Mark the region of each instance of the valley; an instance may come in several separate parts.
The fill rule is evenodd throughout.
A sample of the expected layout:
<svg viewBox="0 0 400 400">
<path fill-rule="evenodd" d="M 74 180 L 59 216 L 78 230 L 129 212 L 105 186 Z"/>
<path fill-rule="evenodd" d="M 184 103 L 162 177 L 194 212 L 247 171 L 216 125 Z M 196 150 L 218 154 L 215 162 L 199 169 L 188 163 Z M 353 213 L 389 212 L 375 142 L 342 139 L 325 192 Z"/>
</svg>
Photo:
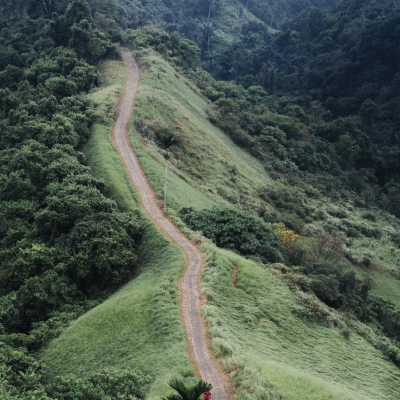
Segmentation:
<svg viewBox="0 0 400 400">
<path fill-rule="evenodd" d="M 248 1 L 168 3 L 164 2 L 60 0 L 46 7 L 23 2 L 12 8 L 7 0 L 0 4 L 0 95 L 0 397 L 5 399 L 46 400 L 178 399 L 172 388 L 175 378 L 187 392 L 202 379 L 213 384 L 212 398 L 246 400 L 397 399 L 400 392 L 400 266 L 398 203 L 398 147 L 394 63 L 378 53 L 376 45 L 387 33 L 386 47 L 395 46 L 397 5 L 390 2 L 358 4 L 356 0 L 336 2 Z M 322 59 L 332 57 L 331 49 L 323 46 L 328 36 L 338 50 L 332 69 L 324 69 Z M 340 84 L 353 77 L 352 96 Z M 374 44 L 366 49 L 373 27 L 377 27 Z M 358 39 L 349 33 L 350 27 L 357 28 Z"/>
</svg>

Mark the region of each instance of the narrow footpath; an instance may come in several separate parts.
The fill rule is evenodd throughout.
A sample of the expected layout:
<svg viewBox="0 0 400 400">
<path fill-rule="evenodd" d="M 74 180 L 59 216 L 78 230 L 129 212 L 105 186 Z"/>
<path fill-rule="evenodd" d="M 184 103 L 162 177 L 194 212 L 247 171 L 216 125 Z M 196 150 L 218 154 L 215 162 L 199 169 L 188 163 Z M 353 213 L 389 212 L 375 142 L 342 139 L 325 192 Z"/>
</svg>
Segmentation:
<svg viewBox="0 0 400 400">
<path fill-rule="evenodd" d="M 201 256 L 199 251 L 164 215 L 158 206 L 154 192 L 148 182 L 130 143 L 128 133 L 136 94 L 139 84 L 140 76 L 138 67 L 130 53 L 126 52 L 124 58 L 128 68 L 128 77 L 123 98 L 120 105 L 119 112 L 114 128 L 113 137 L 120 155 L 140 197 L 141 204 L 144 210 L 158 227 L 175 243 L 181 248 L 185 255 L 186 261 L 186 267 L 184 276 L 181 280 L 179 290 L 181 298 L 180 302 L 189 354 L 196 370 L 200 373 L 202 379 L 213 385 L 213 399 L 220 400 L 228 400 L 228 395 L 224 385 L 222 373 L 216 365 L 207 344 L 207 332 L 202 319 L 200 297 L 197 281 L 201 268 Z"/>
</svg>

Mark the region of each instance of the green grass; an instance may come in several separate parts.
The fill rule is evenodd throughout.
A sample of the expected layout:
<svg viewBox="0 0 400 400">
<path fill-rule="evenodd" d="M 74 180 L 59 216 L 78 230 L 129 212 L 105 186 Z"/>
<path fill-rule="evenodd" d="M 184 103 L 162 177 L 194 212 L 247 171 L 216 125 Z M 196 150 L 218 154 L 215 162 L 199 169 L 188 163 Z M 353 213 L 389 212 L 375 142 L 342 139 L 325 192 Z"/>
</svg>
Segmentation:
<svg viewBox="0 0 400 400">
<path fill-rule="evenodd" d="M 205 311 L 217 352 L 227 355 L 226 363 L 239 383 L 239 399 L 259 399 L 265 391 L 275 398 L 279 398 L 278 393 L 288 400 L 307 399 L 311 400 L 334 399 L 397 399 L 400 392 L 400 370 L 360 336 L 352 332 L 349 339 L 345 339 L 339 329 L 299 318 L 293 311 L 298 307 L 293 293 L 266 270 L 254 263 L 227 251 L 220 250 L 210 245 L 206 245 L 209 267 L 205 270 L 203 288 L 210 302 Z M 236 288 L 231 281 L 233 266 L 238 267 L 237 284 Z"/>
<path fill-rule="evenodd" d="M 181 174 L 173 167 L 168 170 L 167 189 L 167 206 L 177 210 L 184 206 L 193 206 L 199 209 L 209 207 L 223 200 L 214 200 L 206 194 L 196 189 L 186 181 L 191 181 Z M 140 136 L 136 132 L 132 126 L 130 132 L 130 139 L 133 147 L 140 161 L 142 167 L 151 185 L 159 198 L 163 198 L 164 194 L 165 172 L 165 161 L 162 157 L 158 157 L 154 154 L 155 158 L 152 157 L 151 153 L 147 152 L 140 140 Z"/>
<path fill-rule="evenodd" d="M 149 400 L 157 399 L 171 392 L 166 384 L 170 378 L 181 375 L 190 376 L 194 374 L 187 355 L 183 328 L 179 316 L 177 288 L 177 280 L 184 263 L 184 257 L 180 250 L 169 242 L 152 224 L 148 223 L 139 250 L 140 267 L 135 278 L 101 305 L 93 309 L 72 323 L 58 339 L 53 340 L 40 356 L 45 363 L 51 378 L 58 375 L 73 374 L 87 376 L 100 369 L 110 367 L 140 371 L 153 377 L 153 381 L 147 394 Z"/>
<path fill-rule="evenodd" d="M 299 307 L 293 294 L 268 271 L 254 263 L 227 251 L 218 250 L 213 245 L 205 245 L 209 266 L 205 271 L 203 288 L 209 302 L 204 311 L 210 327 L 215 352 L 222 357 L 235 382 L 239 400 L 266 399 L 306 400 L 379 399 L 396 400 L 400 391 L 400 370 L 354 331 L 347 340 L 339 329 L 302 319 L 294 312 Z M 182 253 L 148 223 L 140 249 L 140 266 L 134 279 L 104 303 L 75 321 L 61 337 L 51 342 L 41 355 L 51 376 L 69 373 L 85 375 L 104 367 L 133 368 L 150 374 L 154 379 L 148 391 L 148 399 L 157 399 L 169 392 L 166 383 L 174 375 L 192 376 L 193 371 L 189 364 L 177 302 L 177 279 L 184 262 Z M 186 205 L 202 208 L 246 195 L 257 201 L 257 187 L 272 184 L 261 164 L 231 142 L 224 134 L 209 123 L 205 113 L 207 104 L 194 87 L 157 56 L 150 53 L 145 57 L 150 69 L 142 69 L 142 80 L 135 111 L 135 118 L 160 118 L 169 126 L 178 126 L 185 145 L 181 153 L 175 155 L 176 166 L 171 168 L 168 181 L 169 207 L 176 209 Z M 93 136 L 84 149 L 95 175 L 106 180 L 109 192 L 125 210 L 137 206 L 137 197 L 108 136 L 112 122 L 95 125 Z M 161 198 L 164 182 L 164 160 L 157 147 L 142 138 L 132 125 L 130 135 L 132 144 L 152 185 Z M 120 95 L 124 77 L 114 72 L 113 63 L 102 71 L 110 83 L 91 95 L 111 113 L 112 109 L 105 100 Z M 232 266 L 238 266 L 237 288 L 231 282 Z M 389 281 L 375 290 L 396 291 L 396 285 L 389 289 Z M 233 165 L 238 172 L 234 177 L 230 172 Z"/>
<path fill-rule="evenodd" d="M 134 279 L 101 305 L 93 309 L 72 323 L 60 337 L 52 341 L 41 353 L 41 359 L 45 362 L 50 378 L 60 375 L 73 374 L 80 376 L 88 376 L 97 371 L 109 367 L 124 369 L 135 369 L 152 376 L 153 381 L 148 390 L 146 397 L 150 400 L 159 398 L 170 393 L 167 383 L 171 377 L 182 375 L 190 381 L 194 375 L 186 350 L 183 327 L 179 315 L 177 288 L 177 280 L 184 264 L 184 257 L 181 251 L 161 234 L 145 216 L 146 221 L 143 240 L 138 244 L 140 265 Z M 106 116 L 103 121 L 94 125 L 91 137 L 83 150 L 95 176 L 106 181 L 108 193 L 124 211 L 139 207 L 138 197 L 110 138 L 113 124 L 113 116 L 125 82 L 126 69 L 123 63 L 113 61 L 102 64 L 100 68 L 104 82 L 104 87 L 90 95 L 100 106 L 100 115 Z"/>
<path fill-rule="evenodd" d="M 340 329 L 300 319 L 293 312 L 298 306 L 293 294 L 273 277 L 257 265 L 229 252 L 216 250 L 216 266 L 210 258 L 210 268 L 206 269 L 204 288 L 211 304 L 205 310 L 210 325 L 216 353 L 227 357 L 226 365 L 233 371 L 240 399 L 279 398 L 292 400 L 305 399 L 396 399 L 400 390 L 400 370 L 357 333 L 352 332 L 349 339 L 345 339 Z M 155 54 L 150 53 L 143 58 L 148 69 L 143 69 L 141 85 L 138 94 L 136 117 L 151 121 L 156 118 L 164 122 L 166 126 L 180 126 L 178 132 L 184 139 L 184 149 L 178 157 L 181 165 L 173 170 L 181 180 L 200 191 L 217 202 L 234 198 L 236 189 L 258 201 L 256 187 L 270 185 L 271 181 L 260 164 L 236 146 L 220 131 L 208 123 L 205 111 L 207 104 L 190 84 Z M 145 140 L 132 128 L 131 139 L 152 185 L 161 196 L 162 190 L 162 169 L 163 159 L 155 145 L 149 140 Z M 169 194 L 179 199 L 170 203 L 171 208 L 179 209 L 185 203 L 178 197 L 185 192 L 182 184 L 169 185 Z M 238 289 L 231 284 L 231 270 L 233 265 L 239 266 Z M 230 168 L 234 164 L 238 171 L 235 182 L 231 181 Z M 204 205 L 194 199 L 190 205 L 200 208 Z M 356 212 L 355 221 L 360 217 Z"/>
<path fill-rule="evenodd" d="M 116 201 L 119 208 L 126 211 L 139 207 L 139 198 L 121 160 L 118 155 L 114 144 L 111 138 L 111 132 L 115 115 L 118 105 L 119 100 L 125 87 L 127 71 L 124 62 L 112 61 L 108 61 L 100 64 L 99 68 L 103 83 L 102 87 L 94 92 L 89 97 L 98 105 L 97 112 L 99 120 L 92 128 L 92 133 L 87 143 L 83 146 L 82 150 L 86 156 L 88 164 L 91 168 L 93 174 L 97 177 L 105 180 L 107 184 L 107 194 Z"/>
<path fill-rule="evenodd" d="M 396 307 L 396 308 L 400 309 L 400 281 L 396 279 L 391 275 L 382 271 L 377 271 L 358 268 L 355 268 L 355 270 L 359 279 L 365 279 L 368 274 L 374 279 L 375 286 L 370 293 L 374 295 L 379 296 L 391 301 Z"/>
<path fill-rule="evenodd" d="M 157 119 L 173 130 L 184 142 L 174 159 L 178 167 L 171 166 L 171 170 L 182 180 L 174 188 L 170 187 L 171 207 L 176 208 L 193 201 L 193 206 L 204 207 L 216 202 L 220 203 L 228 201 L 235 203 L 240 202 L 242 197 L 258 198 L 257 191 L 259 187 L 272 184 L 262 165 L 245 151 L 237 146 L 220 130 L 210 123 L 206 114 L 207 103 L 196 88 L 160 57 L 150 51 L 142 57 L 141 63 L 148 66 L 142 68 L 141 84 L 137 94 L 134 118 L 150 121 Z M 135 150 L 152 185 L 161 198 L 163 177 L 161 170 L 150 158 L 163 166 L 164 160 L 157 147 L 151 141 L 143 139 L 132 126 L 130 137 Z M 199 192 L 203 193 L 207 198 L 198 199 Z M 194 192 L 189 186 L 199 191 Z M 236 167 L 236 173 L 231 172 Z M 187 200 L 181 197 L 187 195 Z M 172 199 L 176 191 L 176 198 Z"/>
</svg>

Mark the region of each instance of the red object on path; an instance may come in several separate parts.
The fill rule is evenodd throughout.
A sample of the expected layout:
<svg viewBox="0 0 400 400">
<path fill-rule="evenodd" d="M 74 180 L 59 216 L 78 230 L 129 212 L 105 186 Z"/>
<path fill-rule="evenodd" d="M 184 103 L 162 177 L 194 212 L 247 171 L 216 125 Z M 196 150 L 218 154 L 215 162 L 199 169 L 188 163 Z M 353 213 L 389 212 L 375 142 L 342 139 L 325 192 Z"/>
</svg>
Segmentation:
<svg viewBox="0 0 400 400">
<path fill-rule="evenodd" d="M 211 399 L 211 395 L 212 395 L 210 391 L 208 391 L 203 394 L 204 400 L 208 400 Z"/>
</svg>

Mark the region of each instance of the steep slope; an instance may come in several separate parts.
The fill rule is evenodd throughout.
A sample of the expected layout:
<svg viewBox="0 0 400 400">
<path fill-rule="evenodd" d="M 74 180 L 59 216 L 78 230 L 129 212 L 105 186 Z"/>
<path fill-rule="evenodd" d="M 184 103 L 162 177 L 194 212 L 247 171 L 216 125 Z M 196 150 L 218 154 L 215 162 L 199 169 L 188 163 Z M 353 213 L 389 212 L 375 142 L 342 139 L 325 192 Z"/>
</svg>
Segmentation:
<svg viewBox="0 0 400 400">
<path fill-rule="evenodd" d="M 383 356 L 380 350 L 375 349 L 363 338 L 351 330 L 347 337 L 344 333 L 344 328 L 337 327 L 338 320 L 327 318 L 318 319 L 317 314 L 325 312 L 317 303 L 313 303 L 309 297 L 303 302 L 299 293 L 290 292 L 272 273 L 273 269 L 265 269 L 232 253 L 206 245 L 208 267 L 205 271 L 203 290 L 210 302 L 205 310 L 215 348 L 221 355 L 226 357 L 226 365 L 238 384 L 238 394 L 241 399 L 255 398 L 290 399 L 341 399 L 397 399 L 400 391 L 400 370 Z M 235 282 L 231 278 L 235 269 Z M 316 315 L 311 311 L 315 306 Z"/>
<path fill-rule="evenodd" d="M 205 310 L 211 329 L 215 351 L 221 357 L 227 356 L 227 368 L 237 379 L 239 396 L 259 398 L 267 393 L 273 398 L 281 396 L 291 399 L 305 398 L 320 399 L 329 398 L 336 399 L 396 398 L 399 388 L 397 383 L 399 370 L 364 339 L 350 329 L 350 339 L 346 339 L 345 327 L 335 329 L 325 321 L 319 322 L 310 314 L 311 320 L 303 319 L 294 311 L 305 308 L 303 304 L 267 271 L 235 255 L 208 247 L 210 269 L 206 269 L 204 288 L 212 307 Z M 162 181 L 162 155 L 144 126 L 151 126 L 151 121 L 156 119 L 173 128 L 179 126 L 176 133 L 183 137 L 184 147 L 177 157 L 175 172 L 183 179 L 217 200 L 220 196 L 207 188 L 222 184 L 215 170 L 220 166 L 214 160 L 229 154 L 228 149 L 239 154 L 244 154 L 225 137 L 221 142 L 216 141 L 224 136 L 213 126 L 201 129 L 209 123 L 204 119 L 206 104 L 199 96 L 197 89 L 182 77 L 175 73 L 170 66 L 154 54 L 145 52 L 140 55 L 143 71 L 142 85 L 137 95 L 136 119 L 143 118 L 145 123 L 137 124 L 143 135 L 131 131 L 131 140 L 140 158 L 143 167 L 151 182 L 161 195 Z M 257 167 L 257 162 L 246 154 L 243 158 L 233 159 L 238 171 L 234 187 L 246 189 L 251 187 L 247 178 L 253 178 L 266 185 L 274 185 L 265 173 Z M 178 199 L 168 204 L 176 209 L 189 204 L 179 198 L 184 192 L 178 184 L 169 187 L 169 195 Z M 236 288 L 231 284 L 231 273 L 239 266 Z M 230 173 L 227 167 L 221 174 L 227 183 Z M 257 200 L 257 191 L 253 185 L 251 192 Z M 206 142 L 214 143 L 213 147 L 200 145 Z M 158 175 L 154 160 L 159 160 Z M 195 201 L 190 206 L 203 207 Z M 251 274 L 244 280 L 242 272 Z M 197 177 L 193 170 L 201 172 Z M 197 148 L 188 154 L 191 147 Z M 224 190 L 231 190 L 227 184 Z"/>
<path fill-rule="evenodd" d="M 177 281 L 184 264 L 183 253 L 169 241 L 147 220 L 143 238 L 139 245 L 139 253 L 140 265 L 135 274 L 135 279 L 102 304 L 72 323 L 66 331 L 41 352 L 41 359 L 45 362 L 50 379 L 58 375 L 70 374 L 85 377 L 104 368 L 139 370 L 151 376 L 153 381 L 147 391 L 147 398 L 157 400 L 170 393 L 167 383 L 170 378 L 178 376 L 189 382 L 194 375 L 187 353 L 183 327 L 180 320 L 178 302 Z M 138 207 L 139 198 L 111 139 L 111 135 L 116 109 L 126 82 L 127 68 L 123 62 L 109 62 L 99 65 L 104 87 L 90 95 L 99 105 L 99 115 L 104 118 L 94 125 L 91 137 L 83 149 L 93 172 L 97 177 L 106 180 L 109 195 L 115 199 L 122 210 L 130 210 Z"/>
<path fill-rule="evenodd" d="M 228 200 L 240 204 L 242 196 L 247 195 L 258 198 L 257 190 L 261 187 L 272 183 L 261 163 L 235 144 L 222 132 L 212 124 L 207 117 L 208 103 L 200 94 L 198 89 L 188 80 L 175 72 L 173 68 L 157 54 L 151 50 L 142 54 L 141 62 L 142 76 L 134 111 L 134 128 L 130 133 L 131 140 L 147 175 L 157 194 L 161 195 L 163 190 L 162 153 L 155 143 L 154 136 L 161 127 L 170 130 L 180 138 L 182 145 L 173 153 L 171 170 L 181 178 L 179 184 L 171 182 L 169 204 L 175 208 L 191 205 L 202 207 L 211 206 L 211 201 L 206 202 L 196 195 L 196 198 L 187 198 L 187 186 L 181 186 L 183 180 L 216 202 L 224 203 Z M 179 190 L 179 195 L 174 195 Z"/>
<path fill-rule="evenodd" d="M 248 399 L 396 399 L 399 392 L 399 369 L 353 330 L 348 334 L 343 326 L 334 328 L 332 321 L 318 320 L 293 292 L 289 291 L 272 272 L 280 276 L 275 269 L 265 270 L 260 266 L 231 253 L 207 244 L 203 247 L 208 255 L 208 267 L 205 272 L 203 289 L 209 303 L 204 312 L 209 325 L 213 346 L 217 355 L 225 360 L 227 370 L 235 380 L 239 399 Z M 44 353 L 43 357 L 52 372 L 75 372 L 83 374 L 102 363 L 106 366 L 139 368 L 157 378 L 149 390 L 149 398 L 154 399 L 167 392 L 166 381 L 169 376 L 180 374 L 187 376 L 192 374 L 184 349 L 183 330 L 177 318 L 176 289 L 178 274 L 183 264 L 182 256 L 158 235 L 153 235 L 150 230 L 141 252 L 142 266 L 135 279 L 107 302 L 76 321 L 60 339 L 54 341 Z M 161 59 L 153 55 L 148 60 L 154 69 L 144 71 L 143 83 L 148 82 L 145 96 L 152 96 L 150 82 L 155 81 L 153 108 L 142 98 L 135 113 L 149 113 L 149 118 L 159 118 L 168 104 L 174 104 L 172 120 L 184 123 L 183 134 L 191 144 L 198 145 L 197 123 L 206 124 L 205 111 L 199 104 L 207 105 L 184 78 L 173 72 Z M 208 196 L 222 202 L 226 201 L 216 192 L 211 191 L 197 178 L 176 168 L 169 185 L 170 207 L 178 208 L 186 204 L 201 208 L 213 202 Z M 146 140 L 147 146 L 141 144 L 142 138 L 132 127 L 131 139 L 135 149 L 139 154 L 143 169 L 159 193 L 163 178 L 163 158 L 154 144 Z M 218 149 L 225 149 L 226 154 L 243 154 L 224 134 L 213 128 L 204 130 L 201 139 L 210 140 L 215 134 L 220 140 L 218 147 L 207 148 L 218 154 Z M 246 168 L 259 165 L 256 161 L 244 161 L 231 155 L 239 164 L 237 179 L 241 186 L 247 184 Z M 222 179 L 206 165 L 201 175 L 214 182 Z M 212 159 L 206 150 L 199 148 L 198 158 Z M 162 68 L 170 81 L 156 79 Z M 180 112 L 189 108 L 190 112 L 185 124 L 185 114 Z M 264 182 L 270 181 L 260 170 L 259 174 Z M 222 161 L 217 168 L 229 170 Z M 188 88 L 180 91 L 179 80 Z M 195 121 L 190 129 L 185 126 L 191 121 Z M 158 102 L 163 97 L 167 104 Z M 160 247 L 165 249 L 166 253 L 160 253 Z M 191 103 L 199 105 L 191 109 Z"/>
</svg>

